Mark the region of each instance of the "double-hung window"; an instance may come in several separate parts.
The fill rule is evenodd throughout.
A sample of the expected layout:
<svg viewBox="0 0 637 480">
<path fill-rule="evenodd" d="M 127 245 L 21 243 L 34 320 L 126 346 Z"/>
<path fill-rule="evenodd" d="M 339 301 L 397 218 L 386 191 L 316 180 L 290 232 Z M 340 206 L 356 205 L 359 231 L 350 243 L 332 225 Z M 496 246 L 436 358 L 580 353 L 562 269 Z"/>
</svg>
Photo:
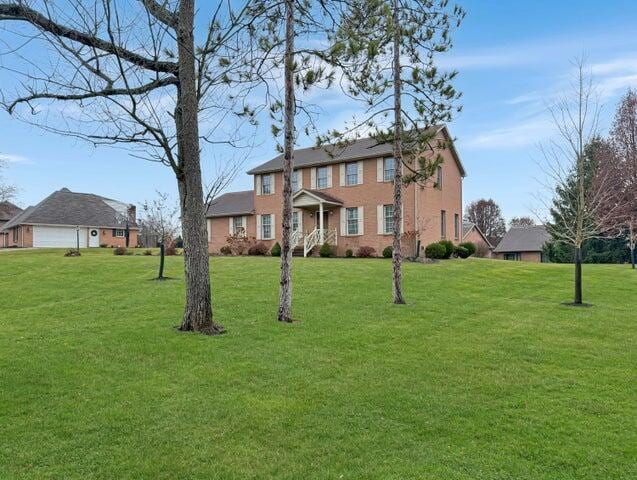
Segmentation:
<svg viewBox="0 0 637 480">
<path fill-rule="evenodd" d="M 437 172 L 436 187 L 437 189 L 442 190 L 443 186 L 443 169 L 441 165 L 440 164 L 437 168 Z"/>
<path fill-rule="evenodd" d="M 383 159 L 383 181 L 388 182 L 393 181 L 395 176 L 395 161 L 393 157 L 387 157 Z"/>
<path fill-rule="evenodd" d="M 298 191 L 300 189 L 300 185 L 299 180 L 300 173 L 298 170 L 294 170 L 291 175 L 292 191 L 293 193 Z"/>
<path fill-rule="evenodd" d="M 272 239 L 272 216 L 269 214 L 265 214 L 261 216 L 261 235 L 262 239 Z"/>
<path fill-rule="evenodd" d="M 121 238 L 125 237 L 125 230 L 123 229 L 113 229 L 113 237 L 117 237 Z"/>
<path fill-rule="evenodd" d="M 460 231 L 460 219 L 459 214 L 454 214 L 454 238 L 459 241 Z"/>
<path fill-rule="evenodd" d="M 299 213 L 297 210 L 296 212 L 292 212 L 292 230 L 293 232 L 299 230 L 300 225 L 299 222 Z"/>
<path fill-rule="evenodd" d="M 345 168 L 345 183 L 347 186 L 356 185 L 358 184 L 358 162 L 353 162 L 351 163 L 346 163 Z"/>
<path fill-rule="evenodd" d="M 359 235 L 359 230 L 358 226 L 359 224 L 359 212 L 357 207 L 346 208 L 346 225 L 347 235 Z"/>
<path fill-rule="evenodd" d="M 328 167 L 327 166 L 321 167 L 316 168 L 316 189 L 323 189 L 328 187 Z"/>
<path fill-rule="evenodd" d="M 272 175 L 270 174 L 266 174 L 261 176 L 261 194 L 264 195 L 268 195 L 272 193 L 272 184 L 271 186 Z"/>
<path fill-rule="evenodd" d="M 393 222 L 394 206 L 393 204 L 383 205 L 383 233 L 391 233 L 393 230 Z"/>
<path fill-rule="evenodd" d="M 245 235 L 245 229 L 243 223 L 243 217 L 239 216 L 235 216 L 234 218 L 233 216 L 233 234 L 240 237 L 244 237 Z"/>
</svg>

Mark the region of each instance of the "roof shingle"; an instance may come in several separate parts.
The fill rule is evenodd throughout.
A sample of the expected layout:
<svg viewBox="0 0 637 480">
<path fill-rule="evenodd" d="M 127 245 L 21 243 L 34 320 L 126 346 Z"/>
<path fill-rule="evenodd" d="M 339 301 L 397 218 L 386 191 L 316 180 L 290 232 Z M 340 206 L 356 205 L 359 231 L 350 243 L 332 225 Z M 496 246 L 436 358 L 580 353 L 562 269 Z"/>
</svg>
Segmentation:
<svg viewBox="0 0 637 480">
<path fill-rule="evenodd" d="M 10 202 L 6 201 L 0 203 L 0 222 L 4 222 L 8 221 L 14 217 L 22 211 L 22 209 Z"/>
<path fill-rule="evenodd" d="M 5 230 L 17 225 L 25 224 L 36 225 L 73 225 L 118 228 L 125 228 L 128 220 L 130 220 L 129 228 L 138 228 L 134 219 L 128 219 L 128 209 L 130 205 L 93 194 L 72 192 L 65 188 L 53 193 L 36 205 L 28 208 L 20 214 L 12 219 L 3 226 Z"/>
<path fill-rule="evenodd" d="M 542 251 L 544 245 L 551 237 L 542 224 L 537 226 L 523 227 L 513 227 L 506 233 L 494 251 L 497 253 L 520 252 L 535 252 Z"/>
<path fill-rule="evenodd" d="M 213 200 L 207 212 L 207 218 L 241 215 L 248 215 L 254 213 L 254 192 L 251 190 L 247 191 L 232 192 L 226 193 Z"/>
</svg>

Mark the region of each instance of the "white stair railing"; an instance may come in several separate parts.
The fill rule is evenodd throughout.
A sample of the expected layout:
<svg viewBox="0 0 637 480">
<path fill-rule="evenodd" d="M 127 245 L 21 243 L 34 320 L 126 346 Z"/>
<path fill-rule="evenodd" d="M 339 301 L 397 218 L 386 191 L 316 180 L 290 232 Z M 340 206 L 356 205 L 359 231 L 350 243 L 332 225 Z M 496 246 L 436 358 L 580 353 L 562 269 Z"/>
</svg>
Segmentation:
<svg viewBox="0 0 637 480">
<path fill-rule="evenodd" d="M 291 235 L 290 238 L 290 247 L 293 249 L 299 245 L 300 240 L 302 236 L 302 234 L 300 230 L 294 230 Z"/>
<path fill-rule="evenodd" d="M 323 229 L 323 235 L 321 235 L 321 230 L 317 228 L 310 233 L 303 237 L 304 253 L 304 258 L 316 246 L 321 242 L 321 237 L 323 238 L 323 242 L 330 244 L 337 245 L 337 230 L 335 229 L 331 230 L 327 229 Z"/>
<path fill-rule="evenodd" d="M 320 239 L 320 229 L 315 229 L 309 234 L 304 237 L 304 257 L 306 257 L 309 252 L 317 245 Z"/>
</svg>

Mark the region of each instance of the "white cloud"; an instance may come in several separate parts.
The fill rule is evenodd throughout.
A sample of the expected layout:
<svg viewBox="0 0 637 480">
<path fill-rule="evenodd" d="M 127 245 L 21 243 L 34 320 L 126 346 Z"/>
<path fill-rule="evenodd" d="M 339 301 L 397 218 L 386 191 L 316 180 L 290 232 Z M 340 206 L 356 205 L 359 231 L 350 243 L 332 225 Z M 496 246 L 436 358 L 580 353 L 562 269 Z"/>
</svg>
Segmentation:
<svg viewBox="0 0 637 480">
<path fill-rule="evenodd" d="M 461 142 L 464 148 L 481 149 L 503 149 L 516 148 L 536 145 L 550 136 L 552 132 L 552 125 L 549 118 L 545 117 L 534 118 L 506 127 L 499 127 L 484 131 L 472 137 L 468 137 L 466 141 Z"/>
<path fill-rule="evenodd" d="M 30 163 L 30 160 L 26 157 L 20 155 L 10 154 L 6 154 L 0 153 L 0 162 L 13 163 Z"/>
</svg>

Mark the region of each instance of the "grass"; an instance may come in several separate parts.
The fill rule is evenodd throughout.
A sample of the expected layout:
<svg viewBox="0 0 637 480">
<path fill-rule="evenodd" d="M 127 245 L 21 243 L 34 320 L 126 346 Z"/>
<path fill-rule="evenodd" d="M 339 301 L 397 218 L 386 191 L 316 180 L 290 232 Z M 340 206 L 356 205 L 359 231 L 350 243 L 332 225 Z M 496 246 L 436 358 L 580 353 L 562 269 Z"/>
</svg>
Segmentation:
<svg viewBox="0 0 637 480">
<path fill-rule="evenodd" d="M 578 310 L 560 304 L 571 298 L 571 266 L 473 260 L 441 262 L 435 265 L 406 264 L 404 268 L 406 306 L 392 306 L 389 260 L 294 259 L 294 312 L 299 324 L 277 324 L 278 260 L 274 258 L 212 258 L 215 316 L 229 331 L 221 338 L 177 333 L 183 299 L 182 258 L 168 257 L 166 274 L 179 280 L 153 283 L 158 257 L 116 256 L 108 251 L 88 251 L 78 258 L 63 258 L 61 250 L 0 253 L 0 479 L 126 479 L 364 479 L 637 479 L 637 295 L 637 275 L 626 266 L 585 266 L 585 299 L 596 306 Z"/>
</svg>

